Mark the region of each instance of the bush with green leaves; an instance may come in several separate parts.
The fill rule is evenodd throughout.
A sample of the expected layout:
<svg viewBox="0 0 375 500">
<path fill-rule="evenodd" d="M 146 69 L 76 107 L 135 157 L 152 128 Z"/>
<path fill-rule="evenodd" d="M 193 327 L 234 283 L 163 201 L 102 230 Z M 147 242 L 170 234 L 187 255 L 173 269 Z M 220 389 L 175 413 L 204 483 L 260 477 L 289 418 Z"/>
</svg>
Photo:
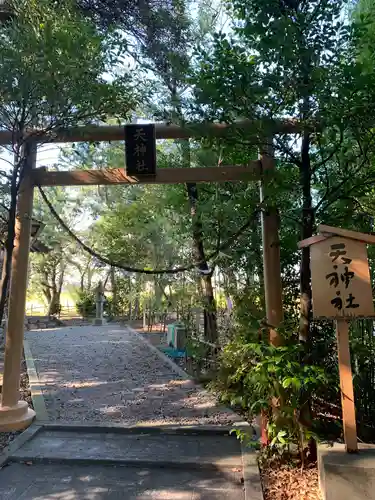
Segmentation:
<svg viewBox="0 0 375 500">
<path fill-rule="evenodd" d="M 78 313 L 83 317 L 94 317 L 96 314 L 96 291 L 85 290 L 81 291 L 81 289 L 78 293 L 78 298 L 76 302 L 76 308 Z M 113 317 L 113 301 L 112 297 L 105 296 L 103 306 L 103 310 L 104 316 Z"/>
<path fill-rule="evenodd" d="M 76 308 L 78 313 L 83 317 L 95 316 L 96 312 L 96 302 L 95 291 L 90 291 L 85 290 L 81 291 L 78 291 L 78 298 L 76 302 Z"/>
<path fill-rule="evenodd" d="M 217 379 L 213 384 L 213 388 L 220 393 L 223 401 L 237 407 L 241 407 L 249 415 L 250 420 L 261 413 L 267 416 L 268 425 L 269 451 L 273 452 L 282 453 L 289 451 L 291 446 L 296 445 L 302 457 L 305 444 L 312 437 L 316 437 L 313 430 L 302 423 L 301 410 L 314 395 L 323 387 L 329 384 L 329 377 L 323 368 L 308 364 L 301 363 L 304 353 L 303 345 L 296 343 L 277 347 L 270 345 L 267 341 L 253 342 L 247 342 L 242 338 L 236 338 L 224 348 L 220 358 L 220 366 Z"/>
</svg>

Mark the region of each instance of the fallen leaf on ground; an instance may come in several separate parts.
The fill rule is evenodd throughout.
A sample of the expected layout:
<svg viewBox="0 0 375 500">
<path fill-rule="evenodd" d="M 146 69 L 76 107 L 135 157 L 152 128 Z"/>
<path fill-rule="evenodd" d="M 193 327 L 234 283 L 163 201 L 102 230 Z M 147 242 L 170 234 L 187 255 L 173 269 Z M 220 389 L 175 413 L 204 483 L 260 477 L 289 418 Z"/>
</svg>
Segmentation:
<svg viewBox="0 0 375 500">
<path fill-rule="evenodd" d="M 263 466 L 261 470 L 261 474 L 264 496 L 264 500 L 322 500 L 318 482 L 318 472 L 316 467 L 310 467 L 302 470 L 298 468 L 283 466 L 277 467 Z"/>
</svg>

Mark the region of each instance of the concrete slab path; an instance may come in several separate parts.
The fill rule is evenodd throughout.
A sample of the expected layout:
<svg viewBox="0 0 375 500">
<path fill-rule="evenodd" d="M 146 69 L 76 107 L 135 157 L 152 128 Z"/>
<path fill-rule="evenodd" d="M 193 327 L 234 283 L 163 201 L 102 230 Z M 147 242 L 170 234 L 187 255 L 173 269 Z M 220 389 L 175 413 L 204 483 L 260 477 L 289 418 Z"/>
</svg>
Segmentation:
<svg viewBox="0 0 375 500">
<path fill-rule="evenodd" d="M 147 500 L 263 500 L 256 453 L 243 449 L 236 437 L 224 432 L 199 430 L 183 427 L 173 430 L 152 427 L 147 430 L 136 428 L 45 424 L 41 425 L 34 424 L 11 443 L 6 453 L 0 456 L 0 499 L 5 500 L 121 500 Z"/>
<path fill-rule="evenodd" d="M 26 332 L 25 337 L 27 348 L 31 353 L 40 385 L 35 392 L 35 379 L 32 383 L 32 393 L 41 392 L 44 399 L 47 415 L 39 415 L 37 407 L 37 418 L 61 423 L 66 422 L 130 425 L 229 425 L 242 420 L 239 416 L 218 404 L 215 398 L 189 380 L 185 379 L 137 333 L 126 327 L 108 325 L 100 327 L 90 326 L 64 328 Z"/>
<path fill-rule="evenodd" d="M 12 454 L 12 459 L 27 461 L 56 461 L 60 462 L 69 461 L 91 463 L 95 462 L 130 465 L 143 465 L 157 467 L 212 469 L 242 470 L 242 453 L 240 444 L 235 437 L 228 435 L 167 434 L 163 433 L 129 433 L 111 432 L 108 428 L 106 432 L 96 432 L 82 429 L 73 431 L 68 429 L 54 430 L 49 430 L 48 426 Z"/>
<path fill-rule="evenodd" d="M 111 467 L 100 465 L 77 465 L 73 467 L 68 465 L 42 465 L 12 463 L 0 472 L 0 499 L 5 500 L 240 500 L 244 499 L 243 487 L 236 472 L 223 473 L 219 471 L 169 470 L 142 468 Z"/>
</svg>

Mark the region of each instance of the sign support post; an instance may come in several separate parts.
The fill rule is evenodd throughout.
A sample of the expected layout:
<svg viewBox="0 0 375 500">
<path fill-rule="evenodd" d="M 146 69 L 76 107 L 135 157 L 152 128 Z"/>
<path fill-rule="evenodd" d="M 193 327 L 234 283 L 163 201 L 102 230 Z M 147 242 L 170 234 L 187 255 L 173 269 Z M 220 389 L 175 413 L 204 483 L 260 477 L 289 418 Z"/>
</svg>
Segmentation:
<svg viewBox="0 0 375 500">
<path fill-rule="evenodd" d="M 354 318 L 371 318 L 375 316 L 366 244 L 375 244 L 375 236 L 367 234 L 344 229 L 320 225 L 318 229 L 320 234 L 299 242 L 299 248 L 311 247 L 311 267 L 313 312 L 314 318 L 330 318 L 335 321 L 337 340 L 343 426 L 345 446 L 348 453 L 356 453 L 358 450 L 353 380 L 351 365 L 349 339 L 349 330 L 350 320 Z"/>
<path fill-rule="evenodd" d="M 338 352 L 338 356 L 340 383 L 344 437 L 346 447 L 346 451 L 349 453 L 353 453 L 358 451 L 355 407 L 354 396 L 352 372 L 351 365 L 349 343 L 349 324 L 347 320 L 341 318 L 336 320 L 336 328 Z"/>
</svg>

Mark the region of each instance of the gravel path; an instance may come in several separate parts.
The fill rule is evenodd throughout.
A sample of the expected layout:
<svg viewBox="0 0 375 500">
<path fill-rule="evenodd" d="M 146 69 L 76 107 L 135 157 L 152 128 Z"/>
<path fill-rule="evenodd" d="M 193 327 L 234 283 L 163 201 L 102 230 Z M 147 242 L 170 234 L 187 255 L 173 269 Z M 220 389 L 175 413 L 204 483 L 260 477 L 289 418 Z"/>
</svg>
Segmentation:
<svg viewBox="0 0 375 500">
<path fill-rule="evenodd" d="M 169 364 L 165 363 L 137 333 L 125 327 L 109 325 L 102 327 L 85 326 L 26 332 L 25 336 L 33 356 L 50 421 L 133 425 L 138 424 L 146 425 L 177 424 L 193 425 L 200 424 L 222 424 L 227 425 L 241 421 L 240 417 L 218 405 L 213 397 L 190 381 L 182 379 Z"/>
</svg>

